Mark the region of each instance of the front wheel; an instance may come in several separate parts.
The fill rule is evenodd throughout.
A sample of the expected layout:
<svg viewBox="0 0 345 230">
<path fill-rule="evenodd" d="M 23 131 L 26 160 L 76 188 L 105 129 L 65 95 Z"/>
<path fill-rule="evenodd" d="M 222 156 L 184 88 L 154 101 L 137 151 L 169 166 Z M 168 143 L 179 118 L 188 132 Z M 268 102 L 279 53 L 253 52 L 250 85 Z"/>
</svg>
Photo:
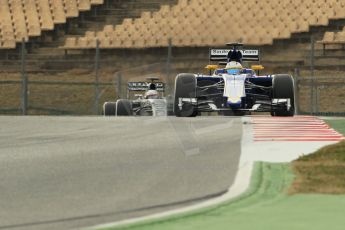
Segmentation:
<svg viewBox="0 0 345 230">
<path fill-rule="evenodd" d="M 271 114 L 273 116 L 294 116 L 295 110 L 294 85 L 294 81 L 291 75 L 279 74 L 279 75 L 275 75 L 273 76 L 272 89 L 272 99 L 290 99 L 290 106 L 291 104 L 289 111 L 287 108 L 275 110 L 272 109 Z"/>
<path fill-rule="evenodd" d="M 118 99 L 116 103 L 116 116 L 132 116 L 133 114 L 132 101 L 125 99 Z"/>
<path fill-rule="evenodd" d="M 196 98 L 196 94 L 197 80 L 194 74 L 180 74 L 176 77 L 175 84 L 175 89 L 174 106 L 174 110 L 175 116 L 180 117 L 193 117 L 197 116 L 197 110 L 196 106 L 191 103 L 184 103 L 180 105 L 180 98 L 194 99 Z"/>
</svg>

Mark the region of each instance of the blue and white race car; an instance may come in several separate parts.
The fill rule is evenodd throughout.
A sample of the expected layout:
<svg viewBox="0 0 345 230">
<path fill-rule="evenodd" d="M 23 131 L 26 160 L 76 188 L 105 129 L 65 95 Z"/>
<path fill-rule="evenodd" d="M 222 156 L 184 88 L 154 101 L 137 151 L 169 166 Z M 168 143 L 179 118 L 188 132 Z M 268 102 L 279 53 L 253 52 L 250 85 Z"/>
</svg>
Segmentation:
<svg viewBox="0 0 345 230">
<path fill-rule="evenodd" d="M 253 112 L 270 112 L 272 116 L 293 116 L 295 111 L 294 86 L 294 81 L 291 75 L 284 74 L 268 75 L 260 76 L 256 72 L 262 70 L 263 66 L 259 65 L 255 65 L 250 68 L 245 68 L 241 65 L 243 61 L 259 61 L 259 50 L 241 50 L 242 44 L 227 44 L 233 47 L 230 49 L 210 49 L 210 61 L 217 61 L 221 64 L 225 64 L 225 68 L 221 68 L 217 65 L 208 65 L 207 67 L 210 71 L 210 75 L 184 73 L 177 75 L 175 82 L 174 111 L 175 115 L 179 117 L 191 117 L 199 115 L 202 112 L 217 112 L 222 115 L 244 115 Z"/>
</svg>

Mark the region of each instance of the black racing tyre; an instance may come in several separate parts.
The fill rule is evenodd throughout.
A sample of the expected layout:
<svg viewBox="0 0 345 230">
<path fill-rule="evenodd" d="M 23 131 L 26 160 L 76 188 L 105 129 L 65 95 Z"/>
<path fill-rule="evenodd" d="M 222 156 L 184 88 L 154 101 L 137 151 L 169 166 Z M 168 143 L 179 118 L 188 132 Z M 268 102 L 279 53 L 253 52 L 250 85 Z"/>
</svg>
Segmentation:
<svg viewBox="0 0 345 230">
<path fill-rule="evenodd" d="M 294 86 L 294 81 L 292 77 L 292 76 L 284 74 L 278 74 L 280 75 L 275 75 L 273 76 L 272 89 L 272 98 L 275 99 L 279 99 L 288 98 L 290 99 L 291 107 L 289 111 L 285 110 L 272 111 L 271 114 L 273 116 L 294 116 L 295 110 Z"/>
<path fill-rule="evenodd" d="M 133 114 L 132 101 L 125 99 L 118 99 L 116 103 L 116 116 L 132 116 Z"/>
<path fill-rule="evenodd" d="M 175 89 L 174 106 L 174 110 L 175 116 L 180 117 L 193 117 L 197 116 L 197 111 L 194 105 L 188 104 L 184 104 L 180 110 L 179 105 L 179 98 L 196 98 L 196 91 L 197 83 L 196 78 L 194 74 L 190 74 L 185 73 L 177 75 L 175 82 Z"/>
<path fill-rule="evenodd" d="M 105 102 L 103 105 L 103 115 L 106 116 L 115 116 L 116 112 L 116 102 Z"/>
</svg>

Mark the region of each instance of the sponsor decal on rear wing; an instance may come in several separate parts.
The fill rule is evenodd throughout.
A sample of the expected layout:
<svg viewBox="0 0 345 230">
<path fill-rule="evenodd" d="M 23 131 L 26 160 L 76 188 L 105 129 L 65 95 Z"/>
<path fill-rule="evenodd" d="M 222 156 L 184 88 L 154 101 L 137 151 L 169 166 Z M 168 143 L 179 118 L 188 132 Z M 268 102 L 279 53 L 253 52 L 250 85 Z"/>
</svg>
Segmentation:
<svg viewBox="0 0 345 230">
<path fill-rule="evenodd" d="M 230 51 L 232 51 L 232 49 L 210 49 L 210 61 L 217 61 L 221 62 L 223 61 L 227 61 L 227 56 Z M 254 49 L 250 50 L 239 50 L 242 54 L 242 60 L 245 61 L 259 61 L 260 59 L 259 54 L 259 50 L 255 50 Z"/>
<path fill-rule="evenodd" d="M 146 82 L 128 82 L 128 90 L 131 91 L 145 91 L 149 89 L 149 85 L 153 83 Z M 165 88 L 165 84 L 162 82 L 156 82 L 154 83 L 156 86 L 156 90 L 160 92 L 164 92 Z"/>
</svg>

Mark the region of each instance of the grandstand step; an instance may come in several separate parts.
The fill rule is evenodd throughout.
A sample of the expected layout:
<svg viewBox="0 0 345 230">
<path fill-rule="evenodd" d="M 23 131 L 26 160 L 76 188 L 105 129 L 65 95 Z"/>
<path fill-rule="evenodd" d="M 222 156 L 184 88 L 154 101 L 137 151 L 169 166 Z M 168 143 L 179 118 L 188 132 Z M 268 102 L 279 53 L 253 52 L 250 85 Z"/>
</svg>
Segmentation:
<svg viewBox="0 0 345 230">
<path fill-rule="evenodd" d="M 64 44 L 67 35 L 68 37 L 77 35 L 80 36 L 84 35 L 86 31 L 101 31 L 105 25 L 109 24 L 116 25 L 122 23 L 123 19 L 128 17 L 132 18 L 136 18 L 140 16 L 143 11 L 151 11 L 153 12 L 159 10 L 160 6 L 164 4 L 172 5 L 177 3 L 177 0 L 131 0 L 121 1 L 117 1 L 109 2 L 108 5 L 104 4 L 96 7 L 96 9 L 86 12 L 81 13 L 80 19 L 74 19 L 70 20 L 68 27 L 68 31 L 66 36 L 55 37 L 52 42 L 45 43 L 41 43 L 43 46 L 56 47 L 56 48 Z M 39 47 L 36 53 L 40 53 L 44 54 L 45 52 L 43 49 L 41 52 Z M 58 50 L 57 53 L 61 53 Z M 67 24 L 66 27 L 67 30 Z"/>
<path fill-rule="evenodd" d="M 93 7 L 91 11 L 81 13 L 79 17 L 68 20 L 68 23 L 57 26 L 59 29 L 52 32 L 44 32 L 43 36 L 36 40 L 35 46 L 40 45 L 45 48 L 32 49 L 33 52 L 29 52 L 28 58 L 32 60 L 36 58 L 38 61 L 47 62 L 51 66 L 51 62 L 57 59 L 67 62 L 72 56 L 64 56 L 64 50 L 58 49 L 65 39 L 64 33 L 67 31 L 68 35 L 85 35 L 85 31 L 102 31 L 105 25 L 110 24 L 114 26 L 122 22 L 124 18 L 135 18 L 141 15 L 142 11 L 156 11 L 164 4 L 175 5 L 178 1 L 176 0 L 119 0 L 115 1 L 107 1 L 102 5 Z M 310 61 L 310 38 L 312 34 L 317 40 L 326 31 L 340 30 L 345 23 L 345 19 L 338 19 L 336 20 L 330 20 L 328 26 L 311 26 L 308 32 L 292 33 L 291 38 L 281 39 L 274 40 L 273 45 L 260 46 L 262 56 L 261 63 L 265 65 L 266 70 L 282 68 L 291 70 L 297 67 L 306 68 Z M 200 70 L 206 62 L 207 63 L 208 47 L 201 47 L 189 53 L 190 49 L 186 47 L 179 49 L 173 48 L 173 52 L 176 56 L 174 61 L 183 62 L 182 53 L 185 55 L 185 62 L 193 63 L 191 69 L 199 65 Z M 316 46 L 316 68 L 324 68 L 325 65 L 338 67 L 345 64 L 341 59 L 342 51 L 334 51 L 332 56 L 328 57 L 321 57 L 321 51 L 320 46 Z M 148 58 L 144 60 L 148 63 L 151 61 L 164 60 L 166 49 L 147 49 L 146 52 L 156 52 L 156 58 Z M 81 55 L 75 57 L 81 60 L 88 60 L 94 58 L 94 50 L 84 51 L 72 52 Z M 102 58 L 107 56 L 107 53 L 120 53 L 121 55 L 113 56 L 114 59 L 122 57 L 124 51 L 114 50 L 102 50 L 101 54 Z M 136 54 L 134 49 L 134 52 L 129 52 L 131 61 Z M 182 68 L 188 69 L 188 65 L 181 63 Z M 8 54 L 3 54 L 1 58 L 8 59 Z M 46 41 L 42 41 L 42 37 L 47 37 Z"/>
<path fill-rule="evenodd" d="M 314 65 L 314 69 L 317 70 L 323 70 L 328 71 L 326 70 L 330 71 L 328 70 L 337 71 L 345 71 L 345 65 L 339 64 L 331 64 L 327 63 L 329 64 L 320 64 Z M 304 65 L 302 69 L 301 67 L 301 70 L 310 70 L 311 68 L 311 66 L 309 65 Z"/>
<path fill-rule="evenodd" d="M 272 68 L 277 67 L 291 67 L 292 69 L 298 67 L 300 67 L 304 65 L 304 61 L 302 58 L 301 60 L 281 61 L 277 61 L 271 60 L 273 61 L 265 60 L 261 61 L 261 64 L 265 66 L 268 66 Z"/>
<path fill-rule="evenodd" d="M 330 65 L 332 62 L 332 65 L 336 64 L 337 65 L 345 65 L 345 60 L 344 56 L 339 58 L 335 57 L 331 57 L 317 58 L 315 61 L 315 65 L 321 66 L 323 65 L 327 66 L 325 65 Z"/>
<path fill-rule="evenodd" d="M 345 56 L 345 49 L 338 49 L 334 48 L 330 49 L 327 48 L 324 54 L 323 50 L 316 50 L 315 53 L 315 57 L 316 59 L 331 58 L 344 58 Z"/>
<path fill-rule="evenodd" d="M 343 51 L 332 51 L 328 53 L 330 54 L 322 55 L 315 56 L 315 59 L 324 59 L 322 60 L 327 59 L 325 60 L 330 59 L 344 59 L 345 57 L 345 50 L 341 50 Z"/>
</svg>

